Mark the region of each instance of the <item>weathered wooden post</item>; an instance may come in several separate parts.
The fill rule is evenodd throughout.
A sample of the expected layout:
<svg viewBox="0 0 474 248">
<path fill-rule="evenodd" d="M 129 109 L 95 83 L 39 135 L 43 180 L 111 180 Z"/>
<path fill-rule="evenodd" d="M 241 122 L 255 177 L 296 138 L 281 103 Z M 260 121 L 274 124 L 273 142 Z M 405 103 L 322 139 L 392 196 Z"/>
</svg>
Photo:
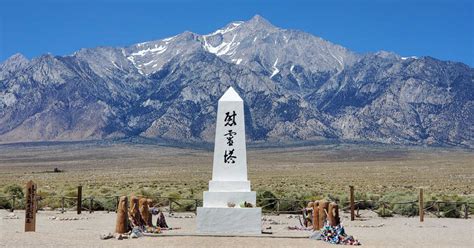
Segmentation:
<svg viewBox="0 0 474 248">
<path fill-rule="evenodd" d="M 82 208 L 82 186 L 80 185 L 79 187 L 78 185 L 77 201 L 77 214 L 81 214 Z"/>
<path fill-rule="evenodd" d="M 339 223 L 339 213 L 338 204 L 333 202 L 331 202 L 328 207 L 328 221 L 330 226 L 337 226 Z"/>
<path fill-rule="evenodd" d="M 171 198 L 168 198 L 169 204 L 169 212 L 171 215 L 172 211 L 172 202 Z"/>
<path fill-rule="evenodd" d="M 440 204 L 437 200 L 436 204 L 437 206 L 437 217 L 440 218 L 441 217 L 440 212 Z"/>
<path fill-rule="evenodd" d="M 16 197 L 14 194 L 12 197 L 12 203 L 11 207 L 10 212 L 14 212 L 15 207 L 16 203 Z"/>
<path fill-rule="evenodd" d="M 140 226 L 144 225 L 143 219 L 142 218 L 140 214 L 139 207 L 139 198 L 135 196 L 131 196 L 130 207 L 130 218 L 131 216 L 133 226 Z"/>
<path fill-rule="evenodd" d="M 320 229 L 319 216 L 319 201 L 314 201 L 313 208 L 313 230 L 316 231 Z"/>
<path fill-rule="evenodd" d="M 280 199 L 276 199 L 276 207 L 277 215 L 281 214 L 280 213 Z"/>
<path fill-rule="evenodd" d="M 464 218 L 467 219 L 468 219 L 469 215 L 469 207 L 468 203 L 464 203 Z"/>
<path fill-rule="evenodd" d="M 91 196 L 89 200 L 90 202 L 89 201 L 89 205 L 90 209 L 89 207 L 89 213 L 92 213 L 93 211 L 93 197 Z"/>
<path fill-rule="evenodd" d="M 420 188 L 419 191 L 419 212 L 420 222 L 423 222 L 424 220 L 424 210 L 423 193 L 423 188 Z"/>
<path fill-rule="evenodd" d="M 321 228 L 318 229 L 321 229 L 324 225 L 326 218 L 327 220 L 327 215 L 328 207 L 329 203 L 327 201 L 323 200 L 319 201 L 319 224 Z"/>
<path fill-rule="evenodd" d="M 61 213 L 64 213 L 65 211 L 65 197 L 63 197 L 65 196 L 61 197 Z"/>
<path fill-rule="evenodd" d="M 354 221 L 355 219 L 355 211 L 354 194 L 354 186 L 349 186 L 350 188 L 350 209 L 351 217 L 351 221 Z"/>
<path fill-rule="evenodd" d="M 116 212 L 117 212 L 117 216 L 115 232 L 119 234 L 122 234 L 128 232 L 128 226 L 129 228 L 128 221 L 128 200 L 127 196 L 124 196 L 120 197 Z"/>
<path fill-rule="evenodd" d="M 194 210 L 195 214 L 197 214 L 198 202 L 197 198 L 196 200 L 195 198 L 195 212 Z"/>
<path fill-rule="evenodd" d="M 25 216 L 25 232 L 35 232 L 36 220 L 36 207 L 37 209 L 36 196 L 37 188 L 36 184 L 31 181 L 29 181 L 26 186 L 26 193 Z"/>
<path fill-rule="evenodd" d="M 140 198 L 139 201 L 139 209 L 140 215 L 146 226 L 151 226 L 149 222 L 149 214 L 150 216 L 149 210 L 148 203 L 146 198 Z"/>
<path fill-rule="evenodd" d="M 119 203 L 119 196 L 115 196 L 115 211 L 117 214 Z"/>
</svg>

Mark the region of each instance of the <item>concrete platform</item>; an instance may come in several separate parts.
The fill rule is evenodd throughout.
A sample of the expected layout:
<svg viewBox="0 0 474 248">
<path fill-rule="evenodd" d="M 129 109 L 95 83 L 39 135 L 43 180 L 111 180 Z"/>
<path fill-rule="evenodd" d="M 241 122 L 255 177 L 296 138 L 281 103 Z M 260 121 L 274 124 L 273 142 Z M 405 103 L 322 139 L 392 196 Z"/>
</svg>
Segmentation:
<svg viewBox="0 0 474 248">
<path fill-rule="evenodd" d="M 254 206 L 256 206 L 256 191 L 246 192 L 216 192 L 204 191 L 203 194 L 203 207 L 228 207 L 228 202 L 232 202 L 238 207 L 242 203 L 246 201 L 250 203 Z"/>
<path fill-rule="evenodd" d="M 262 225 L 261 220 L 261 208 L 231 208 L 199 207 L 197 210 L 197 233 L 218 234 L 243 234 L 254 235 L 261 234 Z"/>
</svg>

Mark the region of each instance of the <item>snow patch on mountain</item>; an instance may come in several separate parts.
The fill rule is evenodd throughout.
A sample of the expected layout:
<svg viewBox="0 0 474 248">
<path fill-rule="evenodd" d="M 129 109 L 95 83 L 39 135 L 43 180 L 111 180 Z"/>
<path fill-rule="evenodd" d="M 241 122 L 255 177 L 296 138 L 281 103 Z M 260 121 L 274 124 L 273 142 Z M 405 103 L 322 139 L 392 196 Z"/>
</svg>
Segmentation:
<svg viewBox="0 0 474 248">
<path fill-rule="evenodd" d="M 139 51 L 131 54 L 131 56 L 144 56 L 148 53 L 150 53 L 161 54 L 165 52 L 167 48 L 166 46 L 160 45 L 158 48 L 156 44 L 154 48 L 149 48 L 142 50 Z"/>
<path fill-rule="evenodd" d="M 410 56 L 408 57 L 401 57 L 402 60 L 413 59 L 418 59 L 418 57 L 416 56 Z"/>
<path fill-rule="evenodd" d="M 206 36 L 202 36 L 204 37 L 204 49 L 209 52 L 217 55 L 218 56 L 226 55 L 230 56 L 234 54 L 235 52 L 235 48 L 241 43 L 239 42 L 234 42 L 236 37 L 236 35 L 235 34 L 230 42 L 223 42 L 219 45 L 215 47 L 208 43 L 207 38 Z"/>
<path fill-rule="evenodd" d="M 224 34 L 232 31 L 243 23 L 245 22 L 241 21 L 237 21 L 239 22 L 234 22 L 229 24 L 225 29 L 219 29 L 212 33 L 210 36 L 218 34 Z"/>
<path fill-rule="evenodd" d="M 270 77 L 271 78 L 272 78 L 281 71 L 276 67 L 278 62 L 279 58 L 277 58 L 274 63 L 272 69 L 273 67 L 273 71 Z"/>
</svg>

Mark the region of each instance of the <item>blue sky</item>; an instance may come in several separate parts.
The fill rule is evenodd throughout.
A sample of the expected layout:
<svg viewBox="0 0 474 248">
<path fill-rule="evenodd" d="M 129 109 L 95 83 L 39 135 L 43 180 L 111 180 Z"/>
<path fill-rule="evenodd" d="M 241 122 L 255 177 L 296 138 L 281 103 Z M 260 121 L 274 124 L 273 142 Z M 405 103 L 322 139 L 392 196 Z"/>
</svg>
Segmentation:
<svg viewBox="0 0 474 248">
<path fill-rule="evenodd" d="M 205 34 L 236 20 L 246 20 L 258 13 L 278 27 L 302 30 L 361 53 L 381 50 L 392 51 L 404 56 L 430 56 L 445 60 L 461 61 L 474 67 L 474 1 L 464 0 L 455 1 L 447 0 L 421 0 L 403 1 L 387 0 L 371 1 L 365 0 L 289 1 L 234 1 L 230 0 L 214 1 L 193 1 L 177 0 L 173 1 L 117 0 L 77 1 L 73 0 L 25 1 L 0 0 L 0 62 L 18 52 L 30 58 L 49 52 L 55 55 L 66 55 L 84 47 L 109 46 L 124 46 L 140 42 L 168 37 L 187 30 L 201 34 Z"/>
</svg>

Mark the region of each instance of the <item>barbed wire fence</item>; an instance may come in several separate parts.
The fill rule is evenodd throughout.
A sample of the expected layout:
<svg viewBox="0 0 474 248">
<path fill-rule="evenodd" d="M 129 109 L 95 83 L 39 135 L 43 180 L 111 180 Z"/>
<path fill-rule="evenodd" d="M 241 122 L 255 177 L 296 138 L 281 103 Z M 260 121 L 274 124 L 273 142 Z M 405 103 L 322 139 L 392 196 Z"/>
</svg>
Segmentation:
<svg viewBox="0 0 474 248">
<path fill-rule="evenodd" d="M 470 219 L 471 211 L 474 207 L 474 202 L 460 201 L 437 201 L 439 200 L 425 201 L 416 200 L 397 202 L 392 202 L 380 200 L 355 200 L 347 202 L 342 202 L 337 199 L 330 199 L 340 205 L 342 210 L 351 213 L 351 220 L 361 217 L 360 210 L 368 210 L 377 214 L 382 217 L 390 217 L 394 215 L 411 216 L 421 215 L 420 220 L 421 222 L 425 212 L 439 218 L 443 217 L 460 218 Z M 37 210 L 42 211 L 54 210 L 62 213 L 76 211 L 79 215 L 83 210 L 91 213 L 98 211 L 116 212 L 119 201 L 119 195 L 111 196 L 89 196 L 82 198 L 82 194 L 74 197 L 70 196 L 59 196 L 37 197 Z M 276 215 L 283 214 L 301 214 L 309 200 L 282 198 L 257 198 L 257 207 L 261 207 L 263 213 Z M 154 206 L 163 209 L 161 210 L 170 213 L 177 212 L 196 212 L 197 208 L 202 206 L 202 199 L 192 198 L 168 197 L 159 196 L 155 197 L 151 197 L 154 201 Z M 6 209 L 12 212 L 17 209 L 24 209 L 24 199 L 15 195 L 11 196 L 4 196 L 0 195 L 0 209 Z M 135 195 L 139 197 L 146 197 L 139 195 Z M 353 194 L 353 188 L 350 193 Z"/>
</svg>

